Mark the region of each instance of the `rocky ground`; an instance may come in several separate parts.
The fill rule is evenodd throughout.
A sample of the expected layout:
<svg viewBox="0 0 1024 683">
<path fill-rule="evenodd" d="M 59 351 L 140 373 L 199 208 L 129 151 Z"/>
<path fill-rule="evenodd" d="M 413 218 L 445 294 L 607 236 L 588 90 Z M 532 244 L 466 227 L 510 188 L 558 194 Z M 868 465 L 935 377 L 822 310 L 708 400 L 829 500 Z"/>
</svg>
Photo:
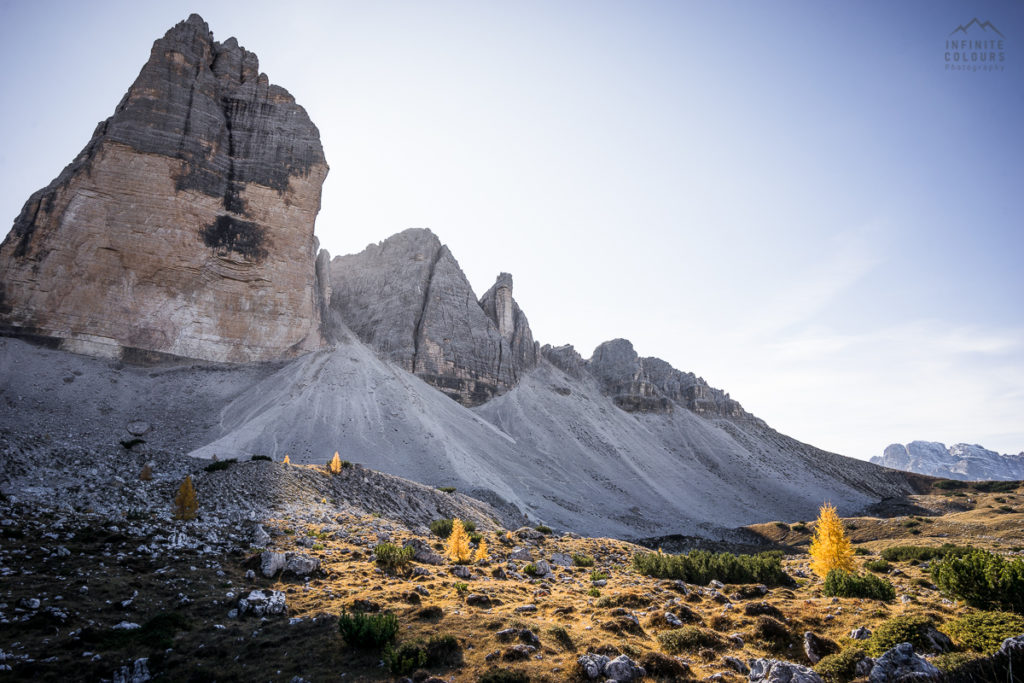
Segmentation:
<svg viewBox="0 0 1024 683">
<path fill-rule="evenodd" d="M 458 492 L 443 492 L 352 465 L 333 475 L 324 467 L 254 461 L 217 465 L 183 456 L 162 456 L 150 480 L 139 479 L 149 456 L 129 451 L 96 453 L 22 442 L 4 433 L 0 482 L 0 675 L 20 680 L 397 680 L 378 652 L 353 649 L 338 632 L 339 614 L 394 612 L 399 622 L 398 645 L 448 635 L 456 639 L 446 657 L 417 674 L 417 680 L 475 681 L 495 670 L 519 671 L 533 681 L 587 680 L 587 674 L 627 681 L 646 669 L 646 680 L 753 680 L 776 659 L 810 667 L 820 641 L 847 645 L 856 629 L 873 630 L 893 615 L 924 614 L 940 627 L 969 609 L 938 594 L 921 567 L 899 562 L 888 571 L 898 593 L 895 602 L 826 598 L 808 567 L 809 526 L 797 520 L 749 526 L 744 535 L 786 552 L 784 567 L 796 583 L 785 587 L 697 585 L 642 576 L 632 568 L 632 555 L 648 550 L 628 542 L 532 529 L 505 530 L 499 512 Z M 890 544 L 959 542 L 1019 554 L 1024 490 L 1007 492 L 941 491 L 915 497 L 915 515 L 846 519 L 849 534 L 868 562 Z M 457 567 L 440 559 L 441 542 L 426 526 L 441 517 L 471 519 L 490 547 L 490 562 Z M 384 542 L 415 546 L 417 557 L 405 571 L 390 574 L 376 562 L 375 547 Z M 171 500 L 186 473 L 195 479 L 199 517 L 189 522 L 171 519 Z M 704 642 L 666 652 L 661 636 L 685 624 L 699 626 Z M 766 630 L 766 616 L 778 626 Z"/>
</svg>

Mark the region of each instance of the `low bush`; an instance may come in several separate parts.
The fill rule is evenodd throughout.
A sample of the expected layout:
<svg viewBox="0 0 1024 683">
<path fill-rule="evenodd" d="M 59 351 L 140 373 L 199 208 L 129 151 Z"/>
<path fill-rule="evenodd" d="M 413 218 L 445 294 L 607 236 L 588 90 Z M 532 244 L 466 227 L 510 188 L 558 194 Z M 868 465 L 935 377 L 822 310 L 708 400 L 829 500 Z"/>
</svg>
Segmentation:
<svg viewBox="0 0 1024 683">
<path fill-rule="evenodd" d="M 544 525 L 539 525 L 535 527 L 535 530 L 544 534 L 551 534 L 553 533 L 552 529 L 548 526 Z"/>
<path fill-rule="evenodd" d="M 385 648 L 382 659 L 391 673 L 397 676 L 404 676 L 425 665 L 427 657 L 426 652 L 421 644 L 413 642 L 401 643 L 396 649 L 389 645 Z"/>
<path fill-rule="evenodd" d="M 755 555 L 738 555 L 726 552 L 717 553 L 701 550 L 694 550 L 687 554 L 675 555 L 658 552 L 636 554 L 633 558 L 633 566 L 639 573 L 656 578 L 667 578 L 705 585 L 713 580 L 734 584 L 762 583 L 768 585 L 792 585 L 792 580 L 782 569 L 782 553 L 778 551 L 761 552 Z"/>
<path fill-rule="evenodd" d="M 538 575 L 538 569 L 537 565 L 531 562 L 523 567 L 523 573 L 529 576 L 534 577 Z"/>
<path fill-rule="evenodd" d="M 559 626 L 548 628 L 548 633 L 565 651 L 576 652 L 576 647 L 567 630 L 563 627 Z"/>
<path fill-rule="evenodd" d="M 825 596 L 853 598 L 865 598 L 886 601 L 892 601 L 895 597 L 895 589 L 890 581 L 870 574 L 858 575 L 838 569 L 833 569 L 826 575 L 823 592 Z"/>
<path fill-rule="evenodd" d="M 959 647 L 979 653 L 990 654 L 998 650 L 1004 639 L 1024 633 L 1024 617 L 1013 613 L 996 611 L 981 611 L 968 614 L 945 625 L 944 629 Z"/>
<path fill-rule="evenodd" d="M 869 550 L 865 548 L 861 547 L 856 547 L 852 549 L 855 556 L 865 556 L 871 554 Z"/>
<path fill-rule="evenodd" d="M 680 660 L 655 651 L 649 651 L 640 656 L 638 663 L 643 667 L 648 677 L 652 677 L 656 680 L 668 680 L 672 681 L 689 680 L 690 668 L 688 664 Z"/>
<path fill-rule="evenodd" d="M 207 472 L 213 472 L 226 470 L 236 463 L 238 459 L 232 458 L 220 461 L 215 461 L 208 465 L 203 469 Z"/>
<path fill-rule="evenodd" d="M 972 486 L 976 491 L 983 492 L 995 492 L 1008 493 L 1015 492 L 1024 482 L 1018 481 L 981 481 L 977 482 L 973 482 Z"/>
<path fill-rule="evenodd" d="M 999 608 L 1019 612 L 1024 611 L 1024 560 L 1018 558 L 1008 560 L 999 555 L 983 550 L 976 550 L 961 556 L 948 556 L 930 566 L 933 580 L 942 593 L 963 600 L 972 606 L 981 609 Z"/>
<path fill-rule="evenodd" d="M 401 547 L 395 544 L 385 542 L 375 546 L 374 550 L 376 562 L 379 566 L 387 571 L 394 573 L 407 570 L 415 554 L 415 550 L 412 546 L 406 547 Z"/>
<path fill-rule="evenodd" d="M 869 560 L 864 562 L 863 566 L 866 570 L 880 573 L 889 571 L 892 567 L 890 563 L 883 559 L 876 560 Z"/>
<path fill-rule="evenodd" d="M 609 574 L 603 571 L 597 570 L 593 570 L 590 574 L 590 579 L 593 583 L 595 581 L 606 580 L 609 578 Z"/>
<path fill-rule="evenodd" d="M 437 489 L 442 492 L 451 494 L 456 492 L 456 487 L 452 486 L 442 486 Z"/>
<path fill-rule="evenodd" d="M 461 596 L 467 593 L 469 587 L 467 583 L 463 582 L 455 582 L 453 586 L 457 593 L 457 594 Z"/>
<path fill-rule="evenodd" d="M 354 613 L 350 614 L 346 611 L 342 611 L 339 620 L 339 631 L 346 642 L 350 647 L 367 650 L 380 650 L 392 642 L 396 636 L 399 629 L 399 623 L 397 617 L 391 612 L 375 614 Z"/>
<path fill-rule="evenodd" d="M 252 455 L 250 459 L 252 461 L 272 461 L 271 457 L 264 455 Z"/>
<path fill-rule="evenodd" d="M 882 559 L 892 562 L 917 560 L 917 562 L 930 561 L 936 558 L 941 558 L 952 555 L 957 556 L 966 554 L 973 551 L 973 547 L 959 546 L 947 543 L 939 547 L 931 547 L 907 545 L 895 546 L 884 549 L 881 554 Z"/>
<path fill-rule="evenodd" d="M 853 680 L 856 676 L 856 668 L 858 663 L 866 657 L 865 651 L 858 646 L 850 646 L 843 649 L 838 653 L 825 656 L 813 667 L 815 671 L 827 680 L 836 681 L 843 683 Z"/>
<path fill-rule="evenodd" d="M 442 518 L 434 520 L 430 523 L 429 528 L 433 534 L 443 539 L 447 539 L 451 533 L 453 524 L 453 520 L 449 518 Z M 462 520 L 464 530 L 468 533 L 476 530 L 476 525 L 474 521 Z"/>
<path fill-rule="evenodd" d="M 595 587 L 591 587 L 587 592 L 588 596 L 595 598 L 600 598 L 601 594 L 599 589 Z"/>
<path fill-rule="evenodd" d="M 963 489 L 967 488 L 967 482 L 958 480 L 954 480 L 944 479 L 945 480 L 940 480 L 933 483 L 933 487 L 943 490 L 950 490 Z"/>
<path fill-rule="evenodd" d="M 679 628 L 660 632 L 657 636 L 661 648 L 670 654 L 678 654 L 688 651 L 693 651 L 704 648 L 715 650 L 723 649 L 726 645 L 726 641 L 716 633 L 696 626 L 684 626 Z"/>
<path fill-rule="evenodd" d="M 595 562 L 593 557 L 585 555 L 579 554 L 573 554 L 572 559 L 574 566 L 581 567 L 593 567 Z"/>
<path fill-rule="evenodd" d="M 929 633 L 934 627 L 931 619 L 923 615 L 902 615 L 891 619 L 880 625 L 865 643 L 865 648 L 871 656 L 878 657 L 897 645 L 906 642 L 912 643 L 916 651 L 920 652 L 928 650 L 930 646 Z"/>
</svg>

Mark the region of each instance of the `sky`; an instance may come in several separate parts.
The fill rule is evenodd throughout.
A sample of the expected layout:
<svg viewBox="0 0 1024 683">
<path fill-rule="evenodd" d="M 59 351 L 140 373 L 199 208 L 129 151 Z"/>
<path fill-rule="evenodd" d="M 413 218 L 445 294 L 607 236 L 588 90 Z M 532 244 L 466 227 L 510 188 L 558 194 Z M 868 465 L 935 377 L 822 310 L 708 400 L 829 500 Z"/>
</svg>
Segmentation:
<svg viewBox="0 0 1024 683">
<path fill-rule="evenodd" d="M 479 296 L 502 270 L 514 274 L 514 293 L 540 343 L 573 344 L 586 359 L 600 342 L 625 336 L 642 356 L 657 356 L 723 389 L 774 428 L 818 447 L 863 459 L 910 440 L 975 443 L 1003 453 L 1024 452 L 1024 4 L 1020 2 L 757 2 L 572 0 L 241 2 L 72 2 L 0 0 L 0 129 L 0 234 L 5 234 L 30 193 L 49 183 L 88 141 L 97 122 L 109 117 L 148 57 L 152 42 L 193 11 L 203 15 L 219 41 L 232 36 L 259 56 L 261 70 L 292 93 L 318 126 L 329 165 L 315 234 L 332 255 L 356 252 L 408 227 L 429 227 L 450 247 Z M 994 70 L 949 70 L 960 25 L 970 40 L 997 40 Z"/>
</svg>

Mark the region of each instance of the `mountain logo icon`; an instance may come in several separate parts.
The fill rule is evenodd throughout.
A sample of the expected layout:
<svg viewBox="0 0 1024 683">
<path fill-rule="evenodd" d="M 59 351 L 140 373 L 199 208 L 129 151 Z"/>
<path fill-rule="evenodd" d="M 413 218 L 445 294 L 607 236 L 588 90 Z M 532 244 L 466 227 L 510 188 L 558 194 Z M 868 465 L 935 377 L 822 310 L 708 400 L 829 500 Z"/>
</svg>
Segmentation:
<svg viewBox="0 0 1024 683">
<path fill-rule="evenodd" d="M 948 35 L 951 35 L 960 32 L 967 36 L 969 30 L 972 26 L 976 26 L 987 32 L 989 28 L 1001 37 L 1006 38 L 991 22 L 987 21 L 981 22 L 975 17 L 965 25 L 959 25 Z"/>
</svg>

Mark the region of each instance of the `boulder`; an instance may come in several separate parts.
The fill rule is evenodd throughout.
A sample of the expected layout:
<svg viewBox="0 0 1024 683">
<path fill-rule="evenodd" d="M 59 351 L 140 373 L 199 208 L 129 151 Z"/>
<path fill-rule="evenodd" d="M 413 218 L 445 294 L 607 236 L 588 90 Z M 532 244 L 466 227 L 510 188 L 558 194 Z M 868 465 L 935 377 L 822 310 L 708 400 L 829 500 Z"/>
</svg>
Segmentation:
<svg viewBox="0 0 1024 683">
<path fill-rule="evenodd" d="M 237 608 L 239 616 L 252 616 L 257 617 L 283 615 L 287 610 L 285 594 L 281 591 L 258 589 L 252 591 L 246 596 L 239 599 Z"/>
<path fill-rule="evenodd" d="M 414 550 L 413 560 L 424 564 L 439 565 L 444 563 L 442 556 L 437 553 L 425 542 L 419 539 L 411 539 L 404 544 L 404 547 L 412 547 Z"/>
<path fill-rule="evenodd" d="M 825 656 L 839 652 L 839 647 L 835 642 L 820 636 L 810 631 L 804 632 L 804 651 L 809 660 L 812 664 L 816 664 Z"/>
<path fill-rule="evenodd" d="M 273 577 L 286 567 L 287 557 L 285 553 L 270 551 L 264 551 L 261 555 L 261 561 L 260 566 L 261 572 L 265 577 L 269 578 Z"/>
<path fill-rule="evenodd" d="M 154 43 L 149 59 L 110 118 L 100 123 L 84 149 L 49 185 L 30 196 L 0 248 L 0 328 L 8 333 L 57 339 L 65 350 L 112 358 L 145 359 L 163 354 L 214 361 L 247 362 L 288 358 L 322 347 L 321 321 L 327 283 L 318 282 L 316 266 L 318 243 L 312 232 L 327 168 L 317 129 L 291 95 L 259 72 L 258 57 L 240 46 L 234 38 L 218 43 L 204 20 L 194 13 Z"/>
<path fill-rule="evenodd" d="M 634 662 L 627 656 L 623 654 L 608 662 L 604 666 L 602 674 L 609 679 L 621 683 L 642 679 L 646 674 L 645 670 Z"/>
<path fill-rule="evenodd" d="M 923 657 L 915 653 L 912 644 L 908 642 L 900 644 L 886 652 L 875 660 L 869 675 L 869 683 L 884 683 L 894 681 L 936 681 L 941 679 L 941 671 Z"/>
<path fill-rule="evenodd" d="M 811 669 L 795 663 L 767 658 L 761 658 L 750 661 L 750 671 L 748 680 L 753 683 L 823 683 L 822 678 Z"/>
<path fill-rule="evenodd" d="M 320 562 L 319 558 L 297 553 L 288 553 L 284 571 L 300 577 L 309 576 L 318 570 L 320 566 Z"/>
</svg>

